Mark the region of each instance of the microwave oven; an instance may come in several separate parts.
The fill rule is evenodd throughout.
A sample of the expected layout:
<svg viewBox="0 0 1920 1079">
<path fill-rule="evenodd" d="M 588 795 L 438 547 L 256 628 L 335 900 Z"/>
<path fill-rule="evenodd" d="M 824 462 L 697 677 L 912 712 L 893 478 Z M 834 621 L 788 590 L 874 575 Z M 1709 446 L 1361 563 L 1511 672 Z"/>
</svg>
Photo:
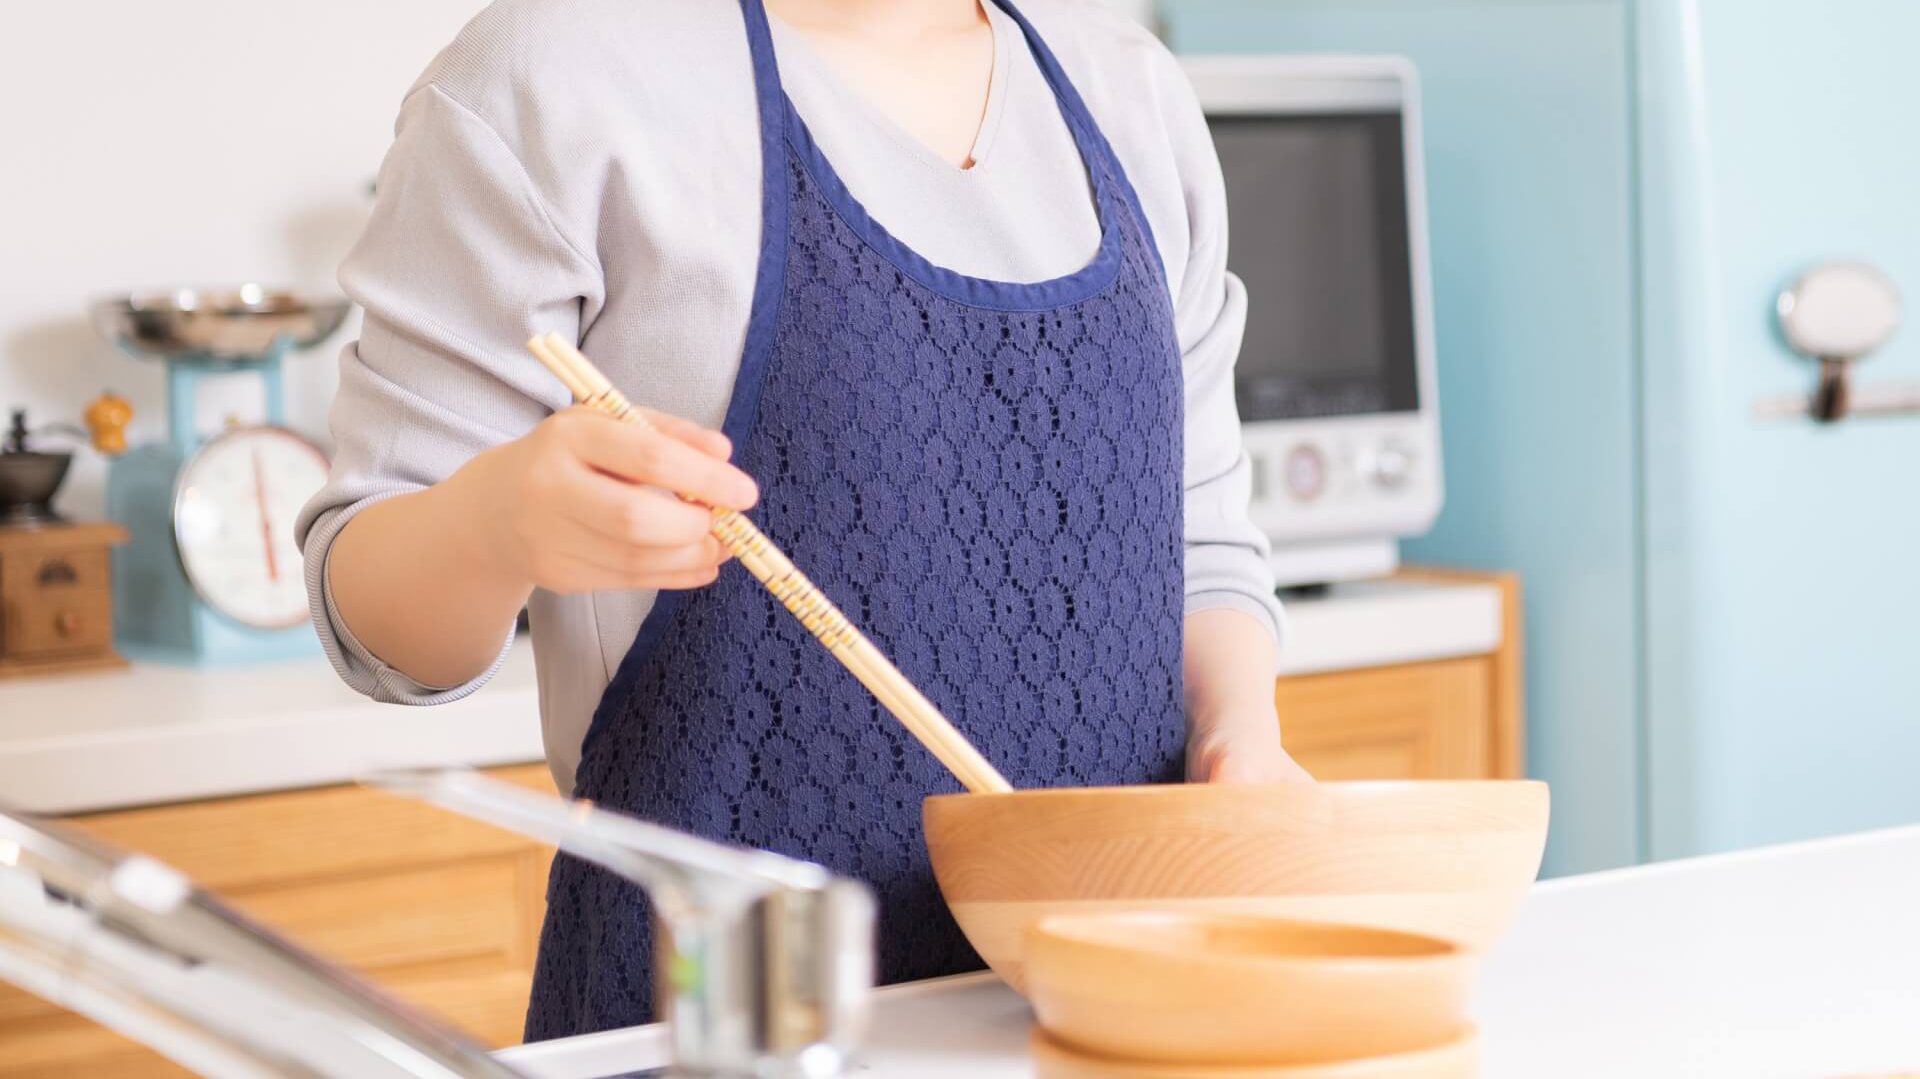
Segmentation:
<svg viewBox="0 0 1920 1079">
<path fill-rule="evenodd" d="M 1441 508 L 1443 488 L 1418 80 L 1413 66 L 1402 58 L 1264 55 L 1183 57 L 1206 116 L 1224 172 L 1228 206 L 1228 265 L 1248 291 L 1248 322 L 1235 376 L 1235 396 L 1252 470 L 1252 517 L 1272 541 L 1274 571 L 1281 586 L 1317 585 L 1389 574 L 1398 564 L 1398 540 L 1428 530 Z"/>
</svg>

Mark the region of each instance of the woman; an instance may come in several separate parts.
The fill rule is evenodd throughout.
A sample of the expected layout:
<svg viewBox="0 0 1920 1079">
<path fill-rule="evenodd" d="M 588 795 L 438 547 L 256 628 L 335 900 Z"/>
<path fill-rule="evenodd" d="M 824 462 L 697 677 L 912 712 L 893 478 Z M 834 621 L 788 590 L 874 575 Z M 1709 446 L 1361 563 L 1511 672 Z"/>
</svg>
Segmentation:
<svg viewBox="0 0 1920 1079">
<path fill-rule="evenodd" d="M 363 338 L 343 355 L 335 475 L 302 522 L 317 623 L 347 681 L 383 699 L 430 704 L 472 691 L 497 663 L 521 605 L 530 606 L 549 759 L 562 790 L 689 831 L 816 860 L 873 883 L 882 901 L 882 977 L 921 978 L 978 964 L 939 900 L 919 839 L 919 801 L 956 784 L 705 535 L 706 515 L 673 496 L 746 510 L 1019 787 L 1143 783 L 1189 778 L 1259 782 L 1302 777 L 1280 747 L 1271 693 L 1279 624 L 1261 536 L 1246 520 L 1247 474 L 1230 389 L 1245 299 L 1225 268 L 1224 191 L 1202 117 L 1174 62 L 1150 37 L 1099 8 L 1070 0 L 1034 0 L 1032 17 L 1002 0 L 506 0 L 471 23 L 406 99 L 373 221 L 341 277 L 368 314 Z M 564 856 L 556 861 L 527 1035 L 543 1039 L 641 1022 L 650 1012 L 648 918 L 638 889 Z M 554 329 L 571 336 L 657 423 L 650 434 L 575 408 L 520 343 Z"/>
</svg>

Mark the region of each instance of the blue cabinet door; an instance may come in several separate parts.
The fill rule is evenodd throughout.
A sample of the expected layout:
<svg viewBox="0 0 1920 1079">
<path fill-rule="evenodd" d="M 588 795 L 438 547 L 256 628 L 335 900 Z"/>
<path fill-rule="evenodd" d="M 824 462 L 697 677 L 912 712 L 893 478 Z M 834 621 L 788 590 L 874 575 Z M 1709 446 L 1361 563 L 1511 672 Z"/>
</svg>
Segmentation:
<svg viewBox="0 0 1920 1079">
<path fill-rule="evenodd" d="M 1181 51 L 1361 52 L 1406 54 L 1420 69 L 1425 97 L 1447 505 L 1432 535 L 1407 546 L 1412 560 L 1519 569 L 1527 586 L 1529 770 L 1553 783 L 1556 814 L 1546 869 L 1562 873 L 1630 863 L 1640 855 L 1640 535 L 1632 20 L 1624 0 L 1173 0 L 1161 6 L 1169 41 Z"/>
<path fill-rule="evenodd" d="M 1648 759 L 1651 855 L 1664 857 L 1920 820 L 1920 478 L 1920 417 L 1854 419 L 1831 427 L 1755 417 L 1755 401 L 1811 390 L 1813 369 L 1783 346 L 1771 318 L 1775 294 L 1807 266 L 1828 258 L 1867 259 L 1892 276 L 1906 293 L 1910 318 L 1920 294 L 1920 103 L 1914 42 L 1920 39 L 1920 5 L 1907 0 L 1648 0 L 1643 6 L 1647 325 L 1645 418 L 1648 528 Z M 1911 326 L 1857 372 L 1857 382 L 1920 382 L 1920 334 Z"/>
</svg>

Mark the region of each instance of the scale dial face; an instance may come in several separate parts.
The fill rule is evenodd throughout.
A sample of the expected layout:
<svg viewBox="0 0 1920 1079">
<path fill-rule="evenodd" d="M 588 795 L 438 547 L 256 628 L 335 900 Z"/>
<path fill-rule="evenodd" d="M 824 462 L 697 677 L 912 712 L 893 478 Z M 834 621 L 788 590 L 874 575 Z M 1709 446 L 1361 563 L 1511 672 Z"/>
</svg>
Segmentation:
<svg viewBox="0 0 1920 1079">
<path fill-rule="evenodd" d="M 220 614 L 247 627 L 265 630 L 287 629 L 304 623 L 310 617 L 301 556 L 294 539 L 294 527 L 301 508 L 325 483 L 330 467 L 320 448 L 283 427 L 259 426 L 236 429 L 211 440 L 184 464 L 175 489 L 174 530 L 184 572 L 199 598 Z"/>
</svg>

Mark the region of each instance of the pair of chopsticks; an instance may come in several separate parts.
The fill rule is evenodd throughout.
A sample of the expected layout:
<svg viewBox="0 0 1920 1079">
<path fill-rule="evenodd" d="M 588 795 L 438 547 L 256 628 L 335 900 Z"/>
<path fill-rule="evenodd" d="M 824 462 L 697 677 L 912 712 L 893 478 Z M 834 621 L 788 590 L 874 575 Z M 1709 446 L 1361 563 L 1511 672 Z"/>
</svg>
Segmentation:
<svg viewBox="0 0 1920 1079">
<path fill-rule="evenodd" d="M 713 509 L 711 533 L 868 691 L 971 792 L 998 793 L 1013 789 L 1004 778 L 952 724 L 748 518 L 734 510 Z M 584 355 L 562 336 L 550 333 L 530 340 L 528 348 L 566 386 L 577 403 L 627 423 L 649 428 L 645 418 Z"/>
</svg>

